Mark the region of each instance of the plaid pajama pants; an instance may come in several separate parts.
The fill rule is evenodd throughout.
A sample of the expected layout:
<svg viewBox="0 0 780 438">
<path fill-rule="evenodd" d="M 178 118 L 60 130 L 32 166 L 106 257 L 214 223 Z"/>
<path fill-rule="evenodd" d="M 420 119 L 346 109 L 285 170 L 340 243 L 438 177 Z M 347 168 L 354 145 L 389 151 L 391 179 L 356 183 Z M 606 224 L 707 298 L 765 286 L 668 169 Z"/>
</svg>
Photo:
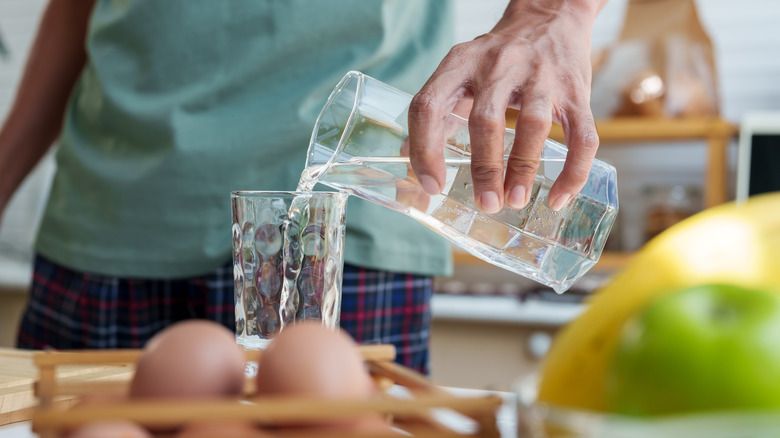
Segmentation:
<svg viewBox="0 0 780 438">
<path fill-rule="evenodd" d="M 189 318 L 213 319 L 233 331 L 235 324 L 232 263 L 208 275 L 178 280 L 156 280 L 116 278 L 74 271 L 41 257 L 35 258 L 33 279 L 28 303 L 19 328 L 17 343 L 20 348 L 36 349 L 141 348 L 150 337 L 170 324 Z M 428 372 L 428 350 L 430 315 L 429 303 L 433 286 L 431 277 L 374 270 L 345 265 L 342 292 L 341 326 L 360 343 L 391 343 L 397 347 L 397 362 L 424 373 Z"/>
</svg>

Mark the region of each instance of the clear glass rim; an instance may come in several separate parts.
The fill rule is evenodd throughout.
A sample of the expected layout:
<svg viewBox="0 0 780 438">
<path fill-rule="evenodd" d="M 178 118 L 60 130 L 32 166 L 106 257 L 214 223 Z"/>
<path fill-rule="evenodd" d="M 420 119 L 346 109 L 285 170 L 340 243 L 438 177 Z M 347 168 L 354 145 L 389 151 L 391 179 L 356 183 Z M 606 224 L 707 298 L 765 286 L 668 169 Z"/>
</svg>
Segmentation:
<svg viewBox="0 0 780 438">
<path fill-rule="evenodd" d="M 273 197 L 288 197 L 305 196 L 328 197 L 336 197 L 340 198 L 349 196 L 348 193 L 340 191 L 266 191 L 244 190 L 231 191 L 231 198 L 237 198 L 242 197 L 246 198 Z"/>
</svg>

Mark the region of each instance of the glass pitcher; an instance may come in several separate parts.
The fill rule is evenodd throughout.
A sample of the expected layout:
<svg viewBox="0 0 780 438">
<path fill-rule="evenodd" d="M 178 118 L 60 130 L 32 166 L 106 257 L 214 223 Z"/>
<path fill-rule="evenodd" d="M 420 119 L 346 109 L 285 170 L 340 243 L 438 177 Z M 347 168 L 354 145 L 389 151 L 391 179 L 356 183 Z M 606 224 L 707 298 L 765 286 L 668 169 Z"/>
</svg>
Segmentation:
<svg viewBox="0 0 780 438">
<path fill-rule="evenodd" d="M 616 172 L 614 166 L 594 160 L 585 188 L 565 207 L 557 212 L 547 206 L 547 195 L 552 184 L 562 170 L 568 148 L 551 140 L 546 140 L 529 202 L 523 209 L 517 210 L 506 207 L 494 214 L 486 214 L 477 208 L 474 201 L 471 173 L 471 151 L 467 120 L 451 113 L 446 120 L 444 150 L 446 169 L 446 183 L 440 194 L 431 196 L 424 191 L 409 163 L 407 115 L 412 96 L 354 70 L 345 76 L 330 95 L 315 124 L 299 189 L 310 189 L 318 182 L 379 204 L 410 216 L 437 232 L 468 252 L 490 263 L 546 285 L 560 293 L 566 290 L 598 261 L 618 211 Z M 507 128 L 504 137 L 504 163 L 513 144 L 514 131 Z"/>
</svg>

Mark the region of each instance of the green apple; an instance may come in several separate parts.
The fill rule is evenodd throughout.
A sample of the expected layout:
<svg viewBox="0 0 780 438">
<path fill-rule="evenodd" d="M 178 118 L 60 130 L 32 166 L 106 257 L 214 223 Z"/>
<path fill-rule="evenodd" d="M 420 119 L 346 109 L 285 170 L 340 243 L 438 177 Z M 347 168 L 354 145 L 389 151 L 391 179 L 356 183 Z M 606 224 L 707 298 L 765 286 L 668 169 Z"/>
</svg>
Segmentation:
<svg viewBox="0 0 780 438">
<path fill-rule="evenodd" d="M 698 286 L 674 292 L 653 302 L 642 312 L 629 320 L 623 328 L 608 372 L 607 398 L 610 411 L 630 415 L 656 415 L 700 411 L 780 408 L 780 295 L 768 291 L 742 288 L 734 285 L 715 284 Z"/>
</svg>

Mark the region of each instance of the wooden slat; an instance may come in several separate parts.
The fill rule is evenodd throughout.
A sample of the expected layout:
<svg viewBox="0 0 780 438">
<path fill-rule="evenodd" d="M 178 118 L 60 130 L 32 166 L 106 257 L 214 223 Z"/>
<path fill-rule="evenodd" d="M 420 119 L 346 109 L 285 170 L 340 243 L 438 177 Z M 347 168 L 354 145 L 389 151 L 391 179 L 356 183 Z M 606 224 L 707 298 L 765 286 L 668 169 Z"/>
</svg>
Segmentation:
<svg viewBox="0 0 780 438">
<path fill-rule="evenodd" d="M 274 435 L 282 438 L 359 438 L 367 435 L 363 434 L 359 435 L 347 434 L 343 431 L 334 431 L 330 432 L 321 430 L 315 430 L 302 432 L 276 431 Z M 463 434 L 458 433 L 450 429 L 432 429 L 428 427 L 403 427 L 403 430 L 415 438 L 462 438 Z M 370 436 L 365 438 L 399 438 L 405 436 L 389 429 L 386 433 L 378 433 L 375 431 L 370 431 Z"/>
<path fill-rule="evenodd" d="M 51 351 L 41 352 L 34 355 L 35 366 L 42 367 L 53 365 L 86 365 L 135 363 L 141 356 L 143 350 L 135 349 L 125 349 L 123 350 L 92 350 L 70 351 Z M 374 345 L 362 345 L 358 347 L 365 360 L 394 360 L 396 352 L 394 346 L 390 344 L 378 344 Z M 245 350 L 247 360 L 257 361 L 262 354 L 262 350 Z"/>
<path fill-rule="evenodd" d="M 67 382 L 60 382 L 57 386 L 55 393 L 58 396 L 80 396 L 92 394 L 127 394 L 129 389 L 130 380 L 132 376 L 129 373 L 126 378 L 122 379 L 101 380 L 91 381 Z"/>
<path fill-rule="evenodd" d="M 434 385 L 422 375 L 414 371 L 393 362 L 369 362 L 368 365 L 369 372 L 390 378 L 397 384 L 405 387 L 412 391 L 421 391 L 433 394 L 438 394 L 442 395 L 448 393 Z"/>
<path fill-rule="evenodd" d="M 108 364 L 119 364 L 136 363 L 141 354 L 141 350 L 131 349 L 125 350 L 96 350 L 74 351 L 47 351 L 36 354 L 34 358 L 35 365 L 39 367 L 67 365 L 85 365 Z"/>
<path fill-rule="evenodd" d="M 264 423 L 305 419 L 318 420 L 353 417 L 378 412 L 393 414 L 410 415 L 432 408 L 447 408 L 462 412 L 469 412 L 475 415 L 495 413 L 502 403 L 502 398 L 494 395 L 467 398 L 436 394 L 432 395 L 422 395 L 412 399 L 397 400 L 387 399 L 330 401 L 325 403 L 319 399 L 283 398 L 265 398 L 250 399 L 248 404 L 229 401 L 194 401 L 190 399 L 178 400 L 130 401 L 104 405 L 76 406 L 66 411 L 52 410 L 40 410 L 35 412 L 33 419 L 36 429 L 71 427 L 102 419 L 123 419 L 154 427 L 174 426 L 193 421 L 228 421 L 249 420 Z"/>
<path fill-rule="evenodd" d="M 728 164 L 727 155 L 731 136 L 724 136 L 715 134 L 710 135 L 707 139 L 708 143 L 708 148 L 707 155 L 708 165 L 705 171 L 704 192 L 704 205 L 709 207 L 721 204 L 728 200 L 728 184 L 727 180 L 728 170 Z"/>
</svg>

